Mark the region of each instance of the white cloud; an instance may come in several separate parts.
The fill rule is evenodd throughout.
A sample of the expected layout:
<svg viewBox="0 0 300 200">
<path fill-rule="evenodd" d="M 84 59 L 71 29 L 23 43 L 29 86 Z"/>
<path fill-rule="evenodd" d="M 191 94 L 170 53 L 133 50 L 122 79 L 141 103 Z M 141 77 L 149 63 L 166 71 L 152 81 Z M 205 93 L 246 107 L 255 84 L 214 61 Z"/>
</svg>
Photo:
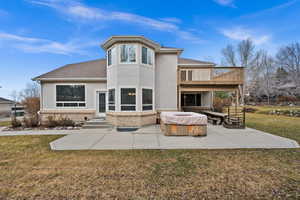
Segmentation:
<svg viewBox="0 0 300 200">
<path fill-rule="evenodd" d="M 85 54 L 87 53 L 84 49 L 88 47 L 95 46 L 98 44 L 95 42 L 88 42 L 86 41 L 84 42 L 80 40 L 75 40 L 69 41 L 65 43 L 62 43 L 55 41 L 44 39 L 39 38 L 27 37 L 11 34 L 3 32 L 0 32 L 0 41 L 2 41 L 2 47 L 6 47 L 5 45 L 6 43 L 8 47 L 11 47 L 19 49 L 25 52 L 36 53 L 44 53 L 61 54 L 65 55 L 78 54 Z"/>
<path fill-rule="evenodd" d="M 72 18 L 78 21 L 95 24 L 95 22 L 103 23 L 109 21 L 116 21 L 139 25 L 145 27 L 165 32 L 174 33 L 182 39 L 188 40 L 190 39 L 194 42 L 203 42 L 200 38 L 193 33 L 183 30 L 177 25 L 181 21 L 177 18 L 173 18 L 155 19 L 151 18 L 126 12 L 121 12 L 111 11 L 93 7 L 90 7 L 76 1 L 68 0 L 59 1 L 57 0 L 30 0 L 31 3 L 49 7 L 54 9 L 62 14 Z M 191 37 L 180 37 L 188 35 Z"/>
<path fill-rule="evenodd" d="M 220 5 L 225 6 L 231 7 L 235 7 L 234 2 L 233 4 L 234 0 L 213 0 Z"/>
<path fill-rule="evenodd" d="M 168 17 L 166 18 L 159 18 L 163 21 L 168 22 L 175 23 L 179 24 L 182 23 L 181 19 L 174 17 Z"/>
<path fill-rule="evenodd" d="M 268 42 L 271 38 L 271 36 L 269 35 L 258 35 L 255 31 L 248 29 L 240 27 L 235 27 L 227 29 L 222 29 L 221 32 L 223 35 L 233 40 L 237 40 L 239 41 L 249 39 L 251 39 L 255 44 L 260 45 Z"/>
</svg>

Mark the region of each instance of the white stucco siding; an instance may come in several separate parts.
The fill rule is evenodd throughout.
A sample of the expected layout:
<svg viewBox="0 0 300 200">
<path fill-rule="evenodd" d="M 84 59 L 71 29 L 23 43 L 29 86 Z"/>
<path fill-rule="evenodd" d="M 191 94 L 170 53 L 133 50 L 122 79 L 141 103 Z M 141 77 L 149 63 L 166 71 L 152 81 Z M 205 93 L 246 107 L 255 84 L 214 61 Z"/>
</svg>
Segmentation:
<svg viewBox="0 0 300 200">
<path fill-rule="evenodd" d="M 42 90 L 41 88 L 42 94 L 42 109 L 54 109 L 56 108 L 55 103 L 55 97 L 56 99 L 55 90 L 55 83 L 41 83 Z"/>
<path fill-rule="evenodd" d="M 86 93 L 85 92 L 86 100 L 86 107 L 84 108 L 79 108 L 82 109 L 96 109 L 96 91 L 105 91 L 107 90 L 105 82 L 101 82 L 93 83 L 85 82 L 87 83 L 82 82 L 78 83 L 69 82 L 67 83 L 42 83 L 41 88 L 42 86 L 42 108 L 43 110 L 52 109 L 57 109 L 56 106 L 56 85 L 59 84 L 63 85 L 64 84 L 83 84 L 85 85 Z M 75 108 L 67 108 L 70 109 L 77 109 Z"/>
<path fill-rule="evenodd" d="M 155 84 L 156 108 L 158 110 L 177 110 L 177 70 L 178 58 L 177 54 L 158 54 L 157 53 L 156 58 Z"/>
<path fill-rule="evenodd" d="M 155 84 L 154 85 L 155 76 L 154 78 L 155 74 L 155 67 L 153 66 L 143 66 L 143 64 L 140 68 L 140 85 L 141 87 L 145 87 L 154 88 Z"/>
<path fill-rule="evenodd" d="M 116 87 L 117 83 L 117 78 L 116 74 L 117 68 L 116 66 L 110 66 L 112 67 L 108 67 L 107 70 L 107 84 L 108 88 L 112 88 Z"/>
<path fill-rule="evenodd" d="M 117 85 L 120 86 L 138 86 L 139 84 L 139 70 L 140 66 L 139 65 L 135 65 L 129 64 L 127 65 L 121 65 L 117 66 Z"/>
</svg>

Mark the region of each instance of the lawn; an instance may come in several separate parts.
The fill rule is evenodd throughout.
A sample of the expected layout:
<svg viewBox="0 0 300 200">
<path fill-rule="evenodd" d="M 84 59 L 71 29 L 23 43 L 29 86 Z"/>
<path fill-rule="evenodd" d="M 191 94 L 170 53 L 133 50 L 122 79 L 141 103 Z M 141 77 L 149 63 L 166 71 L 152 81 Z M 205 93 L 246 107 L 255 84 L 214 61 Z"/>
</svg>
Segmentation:
<svg viewBox="0 0 300 200">
<path fill-rule="evenodd" d="M 9 121 L 0 121 L 0 127 L 7 126 L 8 126 L 12 123 Z"/>
<path fill-rule="evenodd" d="M 293 139 L 297 141 L 300 145 L 300 118 L 298 117 L 279 116 L 275 115 L 270 115 L 251 113 L 247 113 L 246 118 L 246 125 L 249 127 L 253 128 L 267 132 L 277 135 Z"/>
<path fill-rule="evenodd" d="M 0 137 L 0 199 L 136 199 L 300 199 L 300 150 L 170 150 L 159 151 L 155 150 L 101 151 L 49 151 L 49 142 L 62 136 L 12 136 L 10 137 Z M 272 133 L 299 140 L 299 119 L 289 117 L 277 118 L 270 116 L 258 114 L 247 114 L 247 124 Z M 279 119 L 283 123 L 278 123 Z"/>
</svg>

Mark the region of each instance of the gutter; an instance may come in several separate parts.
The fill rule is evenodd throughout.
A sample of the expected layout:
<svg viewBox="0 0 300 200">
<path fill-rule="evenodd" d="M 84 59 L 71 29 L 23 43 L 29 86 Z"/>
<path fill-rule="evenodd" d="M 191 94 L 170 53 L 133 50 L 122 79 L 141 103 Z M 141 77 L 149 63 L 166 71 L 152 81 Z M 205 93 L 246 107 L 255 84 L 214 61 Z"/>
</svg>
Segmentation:
<svg viewBox="0 0 300 200">
<path fill-rule="evenodd" d="M 36 81 L 107 81 L 107 78 L 34 78 L 31 80 Z"/>
</svg>

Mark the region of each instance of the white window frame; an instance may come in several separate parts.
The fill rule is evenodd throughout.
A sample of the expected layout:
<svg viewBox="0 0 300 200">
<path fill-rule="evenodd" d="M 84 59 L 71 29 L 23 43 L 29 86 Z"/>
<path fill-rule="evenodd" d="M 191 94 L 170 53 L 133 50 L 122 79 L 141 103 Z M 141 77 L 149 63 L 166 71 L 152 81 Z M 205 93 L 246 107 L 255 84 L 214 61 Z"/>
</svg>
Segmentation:
<svg viewBox="0 0 300 200">
<path fill-rule="evenodd" d="M 119 90 L 119 108 L 120 112 L 135 112 L 137 111 L 138 99 L 138 89 L 136 87 L 130 86 L 122 86 L 124 87 L 120 87 Z M 122 97 L 121 93 L 122 89 L 135 89 L 135 104 L 122 104 Z M 135 105 L 135 110 L 122 110 L 122 106 L 132 106 Z"/>
<path fill-rule="evenodd" d="M 119 57 L 118 61 L 119 59 L 118 63 L 121 64 L 137 64 L 138 60 L 138 53 L 137 55 L 138 51 L 137 48 L 138 48 L 137 44 L 133 43 L 121 43 L 123 44 L 119 44 L 119 49 L 118 47 L 119 51 L 119 56 L 117 57 Z M 122 54 L 121 47 L 123 45 L 133 45 L 135 48 L 135 62 L 121 62 L 121 52 Z"/>
<path fill-rule="evenodd" d="M 151 68 L 154 64 L 154 51 L 150 48 L 146 46 L 142 45 L 141 44 L 140 57 L 141 62 L 140 62 L 142 65 L 151 66 Z M 147 49 L 147 61 L 146 65 L 145 62 L 144 64 L 142 58 L 143 54 L 142 52 L 144 47 L 145 48 Z M 148 53 L 149 53 L 151 54 L 151 58 L 152 64 L 149 64 L 148 61 Z"/>
<path fill-rule="evenodd" d="M 114 45 L 108 49 L 107 52 L 106 60 L 107 64 L 107 67 L 110 67 L 116 64 L 116 59 L 117 55 L 116 57 L 117 51 L 117 47 Z M 111 63 L 112 64 L 108 65 L 108 54 L 109 50 L 111 53 Z"/>
<path fill-rule="evenodd" d="M 154 89 L 150 87 L 142 87 L 141 90 L 142 88 L 141 95 L 141 107 L 142 105 L 141 110 L 143 111 L 154 111 L 154 103 L 155 105 L 154 100 Z M 143 104 L 143 89 L 151 89 L 152 91 L 152 104 L 147 104 Z M 150 110 L 144 110 L 143 107 L 144 106 L 150 106 L 151 105 L 152 107 L 152 109 Z"/>
<path fill-rule="evenodd" d="M 113 62 L 112 55 L 112 48 L 111 48 L 107 50 L 107 66 L 111 66 Z M 109 54 L 110 53 L 111 62 L 109 65 Z"/>
<path fill-rule="evenodd" d="M 57 84 L 54 84 L 54 94 L 56 94 L 52 96 L 54 96 L 55 108 L 58 109 L 83 109 L 87 108 L 87 99 L 86 101 L 87 95 L 87 89 L 86 84 L 82 83 L 61 83 Z M 76 85 L 83 85 L 85 89 L 85 101 L 57 101 L 57 89 L 56 91 L 57 86 L 59 86 L 60 85 L 71 85 L 69 86 Z M 61 106 L 62 107 L 58 106 L 57 106 L 57 103 L 78 103 L 78 106 L 67 106 L 69 107 Z M 79 106 L 79 103 L 83 103 L 86 105 L 84 106 Z"/>
<path fill-rule="evenodd" d="M 111 112 L 115 112 L 117 110 L 116 97 L 117 92 L 116 88 L 109 88 L 107 91 L 107 110 Z M 110 90 L 114 90 L 114 94 L 115 92 L 114 97 L 114 104 L 110 104 L 109 101 L 109 94 Z M 114 110 L 110 110 L 109 108 L 110 106 L 114 106 L 116 108 Z"/>
</svg>

